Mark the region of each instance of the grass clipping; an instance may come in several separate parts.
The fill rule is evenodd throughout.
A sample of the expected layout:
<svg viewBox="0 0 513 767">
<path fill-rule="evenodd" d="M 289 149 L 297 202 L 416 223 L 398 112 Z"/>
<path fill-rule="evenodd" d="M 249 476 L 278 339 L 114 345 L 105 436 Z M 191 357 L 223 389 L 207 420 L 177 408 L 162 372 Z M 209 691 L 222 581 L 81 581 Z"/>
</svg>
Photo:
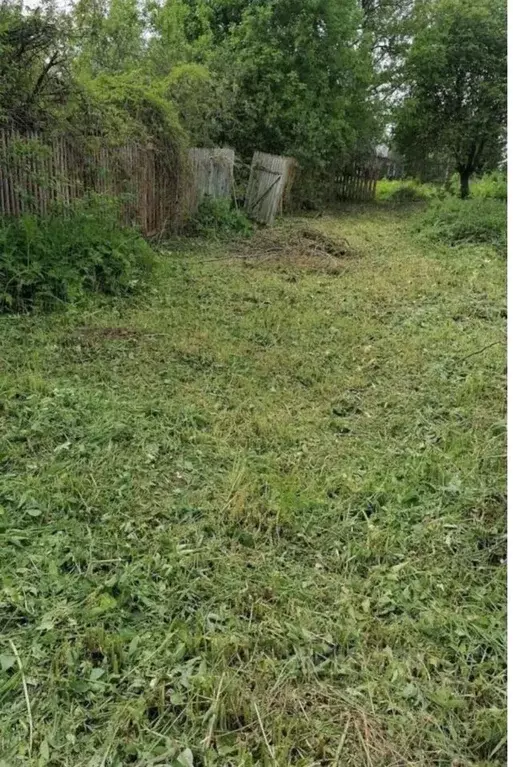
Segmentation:
<svg viewBox="0 0 513 767">
<path fill-rule="evenodd" d="M 321 271 L 333 274 L 337 274 L 346 268 L 346 259 L 357 256 L 345 238 L 334 239 L 313 228 L 278 227 L 261 229 L 249 240 L 239 240 L 234 244 L 233 249 L 238 258 L 242 258 L 247 265 L 253 267 L 263 266 L 294 267 L 311 271 Z"/>
</svg>

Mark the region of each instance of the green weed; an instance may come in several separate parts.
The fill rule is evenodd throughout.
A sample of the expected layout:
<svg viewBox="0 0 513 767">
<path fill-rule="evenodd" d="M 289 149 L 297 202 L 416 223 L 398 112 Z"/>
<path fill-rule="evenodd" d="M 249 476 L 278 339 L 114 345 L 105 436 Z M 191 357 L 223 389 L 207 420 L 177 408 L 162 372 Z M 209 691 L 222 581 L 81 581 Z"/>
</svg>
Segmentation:
<svg viewBox="0 0 513 767">
<path fill-rule="evenodd" d="M 43 218 L 27 214 L 17 218 L 0 220 L 0 312 L 22 312 L 38 307 L 47 309 L 59 304 L 75 301 L 88 292 L 101 292 L 111 294 L 122 294 L 132 291 L 151 269 L 153 258 L 151 248 L 135 230 L 120 225 L 118 203 L 114 199 L 99 195 L 90 195 L 66 209 L 57 209 Z"/>
<path fill-rule="evenodd" d="M 436 198 L 441 195 L 441 190 L 433 185 L 419 183 L 414 180 L 394 180 L 382 179 L 377 182 L 376 193 L 376 197 L 377 201 L 399 204 L 423 202 Z"/>
<path fill-rule="evenodd" d="M 242 210 L 233 207 L 231 201 L 226 199 L 215 199 L 206 197 L 201 202 L 197 212 L 189 223 L 188 230 L 191 234 L 209 237 L 223 237 L 236 235 L 249 236 L 253 230 L 253 225 Z"/>
<path fill-rule="evenodd" d="M 471 196 L 479 198 L 491 198 L 505 201 L 507 198 L 507 178 L 506 174 L 499 171 L 494 172 L 478 177 L 471 178 L 470 187 Z M 455 196 L 459 196 L 460 183 L 459 174 L 454 174 L 451 178 L 448 188 L 451 193 Z"/>
</svg>

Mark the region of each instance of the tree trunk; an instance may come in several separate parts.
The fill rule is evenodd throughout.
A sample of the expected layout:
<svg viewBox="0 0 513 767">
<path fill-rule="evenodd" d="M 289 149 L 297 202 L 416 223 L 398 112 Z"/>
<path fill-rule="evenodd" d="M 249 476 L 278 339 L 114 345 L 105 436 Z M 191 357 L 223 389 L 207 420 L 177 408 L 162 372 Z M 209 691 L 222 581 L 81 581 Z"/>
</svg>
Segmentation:
<svg viewBox="0 0 513 767">
<path fill-rule="evenodd" d="M 460 195 L 462 200 L 468 198 L 470 193 L 469 184 L 471 174 L 471 170 L 465 169 L 459 171 L 460 179 Z"/>
<path fill-rule="evenodd" d="M 444 186 L 445 191 L 449 194 L 451 186 L 452 175 L 451 171 L 453 171 L 453 168 L 451 166 L 447 166 L 445 173 Z"/>
</svg>

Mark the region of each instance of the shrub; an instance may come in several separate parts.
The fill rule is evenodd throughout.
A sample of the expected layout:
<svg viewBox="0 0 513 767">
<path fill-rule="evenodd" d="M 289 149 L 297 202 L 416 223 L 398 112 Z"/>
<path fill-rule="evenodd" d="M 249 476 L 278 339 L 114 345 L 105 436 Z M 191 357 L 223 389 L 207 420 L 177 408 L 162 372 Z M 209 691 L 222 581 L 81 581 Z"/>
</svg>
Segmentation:
<svg viewBox="0 0 513 767">
<path fill-rule="evenodd" d="M 119 222 L 119 207 L 117 201 L 100 195 L 91 195 L 68 208 L 57 209 L 44 218 L 26 214 L 20 217 L 0 220 L 0 311 L 27 311 L 37 307 L 45 309 L 53 307 L 57 303 L 74 301 L 86 292 L 95 291 L 110 294 L 121 294 L 133 291 L 152 266 L 153 253 L 150 247 L 135 229 L 121 226 Z"/>
<path fill-rule="evenodd" d="M 161 87 L 162 93 L 166 99 L 176 105 L 181 123 L 188 132 L 190 141 L 193 146 L 204 146 L 209 144 L 211 131 L 216 128 L 216 117 L 220 109 L 220 100 L 222 89 L 218 79 L 213 77 L 205 66 L 195 63 L 184 63 L 173 67 L 170 74 L 166 77 Z"/>
<path fill-rule="evenodd" d="M 507 200 L 507 178 L 505 174 L 499 171 L 495 171 L 471 182 L 471 196 L 476 197 L 497 199 L 503 201 Z"/>
<path fill-rule="evenodd" d="M 205 197 L 200 204 L 197 212 L 190 222 L 188 228 L 191 233 L 204 236 L 228 236 L 236 234 L 247 236 L 253 231 L 253 225 L 244 212 L 233 207 L 230 200 L 224 199 L 216 199 Z"/>
<path fill-rule="evenodd" d="M 506 206 L 503 201 L 497 199 L 482 197 L 477 197 L 464 200 L 453 197 L 448 197 L 441 201 L 432 202 L 428 209 L 420 220 L 418 228 L 431 238 L 452 245 L 456 245 L 460 243 L 488 243 L 502 251 L 506 251 Z"/>
<path fill-rule="evenodd" d="M 441 195 L 443 191 L 432 185 L 420 184 L 413 180 L 393 180 L 383 179 L 378 181 L 376 191 L 376 199 L 379 201 L 384 201 L 396 204 L 404 204 L 427 201 Z"/>
<path fill-rule="evenodd" d="M 495 171 L 480 177 L 474 177 L 470 183 L 470 193 L 471 197 L 484 198 L 492 198 L 500 200 L 507 200 L 507 179 L 506 174 L 500 171 Z M 460 180 L 458 174 L 453 174 L 448 185 L 449 192 L 455 196 L 459 196 L 460 190 Z"/>
</svg>

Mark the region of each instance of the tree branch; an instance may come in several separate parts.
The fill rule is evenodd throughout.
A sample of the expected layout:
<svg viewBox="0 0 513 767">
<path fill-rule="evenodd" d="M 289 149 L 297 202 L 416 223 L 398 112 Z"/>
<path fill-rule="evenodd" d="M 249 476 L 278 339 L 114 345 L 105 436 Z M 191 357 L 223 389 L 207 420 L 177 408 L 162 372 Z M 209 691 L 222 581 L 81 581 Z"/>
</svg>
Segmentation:
<svg viewBox="0 0 513 767">
<path fill-rule="evenodd" d="M 58 60 L 58 52 L 54 52 L 40 74 L 38 78 L 31 94 L 28 99 L 28 103 L 32 103 L 42 88 L 45 80 L 47 78 L 48 74 L 53 67 L 58 65 L 59 63 L 63 63 L 63 60 Z"/>
</svg>

